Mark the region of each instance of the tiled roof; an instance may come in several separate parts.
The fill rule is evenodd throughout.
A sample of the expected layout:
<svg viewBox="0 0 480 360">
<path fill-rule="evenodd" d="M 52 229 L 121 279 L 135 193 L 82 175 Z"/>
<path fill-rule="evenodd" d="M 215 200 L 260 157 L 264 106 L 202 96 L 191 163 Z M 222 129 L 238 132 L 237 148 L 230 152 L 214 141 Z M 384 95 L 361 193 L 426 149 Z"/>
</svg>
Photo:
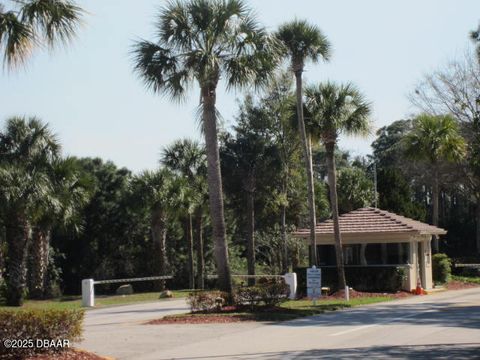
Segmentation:
<svg viewBox="0 0 480 360">
<path fill-rule="evenodd" d="M 368 207 L 358 209 L 342 215 L 339 217 L 340 227 L 340 232 L 344 234 L 352 234 L 367 233 L 371 234 L 378 233 L 410 233 L 438 235 L 446 234 L 446 230 L 418 221 L 376 208 Z M 333 234 L 333 220 L 330 219 L 316 225 L 316 234 Z M 309 234 L 309 229 L 299 229 L 293 234 L 299 236 L 304 236 Z"/>
</svg>

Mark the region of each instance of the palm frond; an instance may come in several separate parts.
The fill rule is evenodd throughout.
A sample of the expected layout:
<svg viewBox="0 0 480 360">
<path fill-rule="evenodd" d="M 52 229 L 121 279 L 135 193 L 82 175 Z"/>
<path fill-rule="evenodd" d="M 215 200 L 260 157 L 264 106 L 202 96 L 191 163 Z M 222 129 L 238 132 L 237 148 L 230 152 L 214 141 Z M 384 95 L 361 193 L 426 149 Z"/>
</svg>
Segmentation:
<svg viewBox="0 0 480 360">
<path fill-rule="evenodd" d="M 3 51 L 3 58 L 4 66 L 8 68 L 14 68 L 22 65 L 29 56 L 33 48 L 36 44 L 36 40 L 31 27 L 19 20 L 16 14 L 12 11 L 6 12 L 2 12 L 0 9 L 0 47 Z"/>
<path fill-rule="evenodd" d="M 319 28 L 315 25 L 311 24 L 304 20 L 296 19 L 292 21 L 281 25 L 276 33 L 276 37 L 284 44 L 284 54 L 289 56 L 292 61 L 292 65 L 299 63 L 303 64 L 307 59 L 315 63 L 321 60 L 328 61 L 331 56 L 331 45 L 327 38 Z"/>
<path fill-rule="evenodd" d="M 332 82 L 328 82 L 317 85 L 308 87 L 305 91 L 307 114 L 310 114 L 309 129 L 313 135 L 326 141 L 335 141 L 340 133 L 345 133 L 349 135 L 364 136 L 368 135 L 371 130 L 371 124 L 369 118 L 371 111 L 371 104 L 365 100 L 364 97 L 353 84 L 338 85 Z"/>
<path fill-rule="evenodd" d="M 44 37 L 48 46 L 52 47 L 59 43 L 66 44 L 75 36 L 77 28 L 81 24 L 84 11 L 73 2 L 66 0 L 31 0 L 24 3 L 20 11 L 20 17 L 23 23 L 30 25 L 37 37 Z"/>
<path fill-rule="evenodd" d="M 164 48 L 154 43 L 147 41 L 140 41 L 136 43 L 132 52 L 134 56 L 134 69 L 144 82 L 146 86 L 156 92 L 168 95 L 173 99 L 181 100 L 187 91 L 191 77 L 190 69 L 184 68 L 176 55 L 169 49 Z"/>
</svg>

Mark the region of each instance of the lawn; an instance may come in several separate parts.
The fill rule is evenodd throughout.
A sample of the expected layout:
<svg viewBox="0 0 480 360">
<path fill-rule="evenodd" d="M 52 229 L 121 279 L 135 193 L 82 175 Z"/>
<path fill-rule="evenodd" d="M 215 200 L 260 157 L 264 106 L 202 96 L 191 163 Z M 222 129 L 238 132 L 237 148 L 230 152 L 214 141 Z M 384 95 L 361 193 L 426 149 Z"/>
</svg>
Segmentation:
<svg viewBox="0 0 480 360">
<path fill-rule="evenodd" d="M 81 308 L 81 296 L 63 296 L 65 297 L 47 300 L 26 300 L 23 306 L 19 308 L 17 307 L 11 307 L 5 306 L 3 301 L 0 306 L 0 310 L 11 309 L 11 310 L 24 309 L 74 309 Z M 129 295 L 109 296 L 100 295 L 95 297 L 95 308 L 99 308 L 118 305 L 157 301 L 164 301 L 164 299 L 159 299 L 159 292 L 152 292 L 148 293 L 141 293 Z M 175 298 L 183 298 L 187 296 L 190 290 L 172 290 Z"/>
<path fill-rule="evenodd" d="M 293 300 L 287 301 L 274 308 L 258 307 L 254 308 L 253 311 L 247 308 L 239 309 L 234 309 L 213 313 L 191 313 L 167 316 L 161 319 L 150 321 L 149 324 L 184 323 L 234 322 L 241 321 L 281 321 L 290 320 L 301 317 L 310 316 L 352 307 L 393 300 L 395 297 L 388 296 L 378 296 L 354 298 L 347 302 L 343 300 L 327 299 L 317 301 L 315 306 L 311 300 Z"/>
<path fill-rule="evenodd" d="M 457 281 L 465 283 L 476 284 L 480 285 L 480 277 L 472 277 L 462 276 L 452 275 L 451 278 L 451 280 Z"/>
</svg>

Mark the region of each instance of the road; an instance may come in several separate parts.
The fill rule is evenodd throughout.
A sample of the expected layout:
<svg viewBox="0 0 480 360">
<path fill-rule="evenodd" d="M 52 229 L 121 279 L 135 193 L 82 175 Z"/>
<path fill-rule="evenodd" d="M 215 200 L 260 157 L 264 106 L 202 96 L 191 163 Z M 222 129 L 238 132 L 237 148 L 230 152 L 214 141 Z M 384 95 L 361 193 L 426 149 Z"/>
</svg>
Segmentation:
<svg viewBox="0 0 480 360">
<path fill-rule="evenodd" d="M 159 313 L 181 312 L 185 305 L 181 300 L 165 304 L 151 304 L 137 305 L 136 313 L 130 311 L 130 306 L 100 310 L 88 311 L 86 320 L 85 333 L 86 340 L 79 345 L 88 350 L 122 359 L 156 360 L 165 359 L 366 359 L 462 359 L 471 358 L 480 359 L 480 288 L 450 291 L 427 296 L 416 297 L 341 311 L 275 324 L 246 323 L 192 325 L 143 325 L 144 319 L 157 318 Z"/>
</svg>

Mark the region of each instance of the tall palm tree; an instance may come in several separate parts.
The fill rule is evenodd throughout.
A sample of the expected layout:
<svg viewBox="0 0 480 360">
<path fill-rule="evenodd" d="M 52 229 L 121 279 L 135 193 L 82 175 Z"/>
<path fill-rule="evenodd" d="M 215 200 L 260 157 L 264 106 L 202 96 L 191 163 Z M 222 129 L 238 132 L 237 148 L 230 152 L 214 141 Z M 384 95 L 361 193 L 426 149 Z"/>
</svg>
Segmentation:
<svg viewBox="0 0 480 360">
<path fill-rule="evenodd" d="M 166 249 L 167 229 L 167 223 L 169 215 L 173 206 L 173 199 L 177 196 L 172 185 L 174 178 L 173 174 L 167 169 L 163 169 L 156 171 L 146 171 L 135 177 L 132 182 L 132 186 L 142 204 L 148 204 L 150 211 L 150 229 L 153 243 L 154 261 L 153 266 L 157 275 L 167 275 L 168 262 Z M 155 284 L 155 290 L 162 291 L 165 289 L 165 281 L 161 280 Z"/>
<path fill-rule="evenodd" d="M 450 115 L 435 115 L 421 114 L 414 119 L 412 129 L 406 136 L 403 143 L 406 156 L 411 159 L 415 160 L 426 161 L 431 167 L 432 191 L 432 221 L 434 225 L 438 225 L 439 221 L 439 207 L 440 169 L 443 162 L 452 162 L 459 161 L 465 155 L 466 145 L 462 136 L 460 135 L 457 121 Z M 433 251 L 438 253 L 439 249 L 438 237 L 433 236 Z"/>
<path fill-rule="evenodd" d="M 344 268 L 343 247 L 339 223 L 339 217 L 336 178 L 336 168 L 334 158 L 334 152 L 340 133 L 363 136 L 368 135 L 371 129 L 369 119 L 371 108 L 369 103 L 365 101 L 364 96 L 351 84 L 337 85 L 332 82 L 309 87 L 305 90 L 306 102 L 306 107 L 310 116 L 308 127 L 315 137 L 319 138 L 325 147 L 330 199 L 334 228 L 334 233 L 338 274 L 338 284 L 340 289 L 344 288 L 346 284 Z"/>
<path fill-rule="evenodd" d="M 26 267 L 27 243 L 31 232 L 30 221 L 37 208 L 48 206 L 48 202 L 57 200 L 52 196 L 54 189 L 49 173 L 53 163 L 57 158 L 60 150 L 60 146 L 54 134 L 52 134 L 47 125 L 43 124 L 36 118 L 27 119 L 19 117 L 7 119 L 5 131 L 0 134 L 0 207 L 6 230 L 6 239 L 8 251 L 6 265 L 7 305 L 19 306 L 23 303 L 26 281 Z"/>
<path fill-rule="evenodd" d="M 196 282 L 197 288 L 204 289 L 204 284 L 205 266 L 203 236 L 203 225 L 204 203 L 206 202 L 207 190 L 206 178 L 207 174 L 207 166 L 205 148 L 195 141 L 184 139 L 175 142 L 163 150 L 161 162 L 162 164 L 188 180 L 188 184 L 194 191 L 195 196 L 191 197 L 194 215 L 194 243 L 196 248 L 197 258 L 197 277 Z M 192 269 L 191 273 L 193 274 L 193 257 L 190 265 Z"/>
<path fill-rule="evenodd" d="M 311 250 L 311 259 L 312 265 L 318 265 L 317 260 L 315 230 L 316 224 L 314 187 L 313 172 L 311 148 L 307 136 L 304 119 L 303 108 L 303 90 L 302 75 L 304 70 L 305 62 L 310 61 L 316 64 L 320 59 L 328 61 L 330 57 L 331 47 L 329 41 L 317 26 L 309 24 L 306 20 L 294 20 L 280 26 L 276 36 L 285 46 L 284 56 L 290 60 L 291 64 L 291 69 L 295 75 L 296 83 L 296 104 L 297 110 L 298 126 L 303 147 L 304 158 L 307 176 L 307 183 Z"/>
<path fill-rule="evenodd" d="M 47 174 L 52 182 L 52 194 L 44 194 L 44 200 L 33 210 L 32 225 L 32 235 L 30 245 L 30 262 L 28 272 L 29 297 L 34 298 L 44 298 L 51 293 L 47 276 L 47 269 L 49 265 L 49 254 L 51 233 L 53 226 L 69 227 L 77 233 L 81 231 L 82 225 L 81 211 L 86 204 L 90 196 L 90 180 L 81 173 L 76 158 L 68 157 L 64 159 L 56 159 Z"/>
<path fill-rule="evenodd" d="M 24 63 L 32 51 L 36 47 L 45 47 L 52 48 L 58 44 L 65 44 L 69 42 L 75 34 L 76 29 L 80 25 L 83 14 L 83 10 L 72 1 L 64 0 L 2 0 L 0 3 L 0 49 L 3 53 L 3 58 L 4 64 L 8 69 Z"/>
<path fill-rule="evenodd" d="M 277 64 L 278 43 L 268 35 L 265 29 L 258 25 L 249 8 L 240 0 L 189 0 L 184 2 L 171 2 L 161 9 L 156 22 L 157 34 L 156 42 L 140 41 L 134 45 L 135 70 L 149 88 L 156 92 L 166 94 L 176 100 L 183 98 L 189 86 L 196 81 L 200 90 L 200 105 L 201 123 L 205 139 L 207 158 L 207 166 L 210 212 L 215 248 L 215 255 L 220 288 L 231 293 L 231 280 L 227 246 L 217 132 L 216 92 L 220 79 L 224 80 L 228 88 L 252 86 L 260 86 L 266 83 Z"/>
</svg>

